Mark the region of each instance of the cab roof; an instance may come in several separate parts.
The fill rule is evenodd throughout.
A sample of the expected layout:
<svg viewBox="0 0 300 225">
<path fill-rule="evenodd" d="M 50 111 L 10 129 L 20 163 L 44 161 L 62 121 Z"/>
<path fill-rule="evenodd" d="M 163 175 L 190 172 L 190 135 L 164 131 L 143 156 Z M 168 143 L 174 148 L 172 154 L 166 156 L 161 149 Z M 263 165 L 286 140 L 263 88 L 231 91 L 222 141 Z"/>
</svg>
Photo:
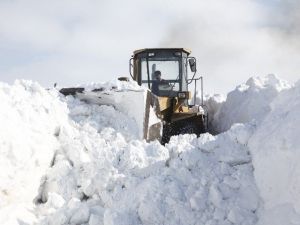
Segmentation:
<svg viewBox="0 0 300 225">
<path fill-rule="evenodd" d="M 175 51 L 181 51 L 187 53 L 188 56 L 191 52 L 191 50 L 184 48 L 143 48 L 145 49 L 140 49 L 136 50 L 133 52 L 134 56 L 140 53 L 145 52 L 160 51 L 165 51 L 163 50 L 168 51 L 168 50 Z"/>
</svg>

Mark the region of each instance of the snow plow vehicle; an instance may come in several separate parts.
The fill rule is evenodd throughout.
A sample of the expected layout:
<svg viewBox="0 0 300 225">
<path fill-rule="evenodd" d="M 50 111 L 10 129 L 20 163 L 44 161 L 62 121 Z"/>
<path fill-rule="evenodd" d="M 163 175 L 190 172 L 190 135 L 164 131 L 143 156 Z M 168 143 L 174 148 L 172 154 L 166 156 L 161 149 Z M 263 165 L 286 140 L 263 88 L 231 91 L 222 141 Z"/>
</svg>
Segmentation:
<svg viewBox="0 0 300 225">
<path fill-rule="evenodd" d="M 132 79 L 147 91 L 131 90 L 120 90 L 113 88 L 109 90 L 99 89 L 87 90 L 81 87 L 71 88 L 64 88 L 59 91 L 65 95 L 72 95 L 90 103 L 110 105 L 134 118 L 139 127 L 140 137 L 149 141 L 157 139 L 163 144 L 167 143 L 172 135 L 176 135 L 189 133 L 199 135 L 207 131 L 207 122 L 208 116 L 203 103 L 203 81 L 202 77 L 196 78 L 196 59 L 190 56 L 191 51 L 183 48 L 148 48 L 134 51 L 133 55 L 129 62 L 129 69 Z M 199 81 L 201 85 L 201 101 L 200 105 L 196 105 L 197 82 Z M 120 81 L 128 82 L 130 78 L 121 76 Z M 194 86 L 194 95 L 188 88 Z M 156 120 L 152 120 L 155 113 Z"/>
</svg>

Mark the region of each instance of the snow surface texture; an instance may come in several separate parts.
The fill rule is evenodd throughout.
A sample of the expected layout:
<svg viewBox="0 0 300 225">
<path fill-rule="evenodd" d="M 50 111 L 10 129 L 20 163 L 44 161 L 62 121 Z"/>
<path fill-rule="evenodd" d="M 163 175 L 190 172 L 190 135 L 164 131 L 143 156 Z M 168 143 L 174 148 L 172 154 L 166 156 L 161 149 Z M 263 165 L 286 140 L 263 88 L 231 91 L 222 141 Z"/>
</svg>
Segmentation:
<svg viewBox="0 0 300 225">
<path fill-rule="evenodd" d="M 300 122 L 298 118 L 300 106 L 299 100 L 300 84 L 288 90 L 289 85 L 273 76 L 262 78 L 252 78 L 229 94 L 226 101 L 218 95 L 207 98 L 206 104 L 213 116 L 210 124 L 217 124 L 216 130 L 225 132 L 215 136 L 204 134 L 197 138 L 193 135 L 182 135 L 172 137 L 169 144 L 162 146 L 156 141 L 150 143 L 137 139 L 138 127 L 135 120 L 125 113 L 117 110 L 113 106 L 87 104 L 72 97 L 63 98 L 56 90 L 45 90 L 36 83 L 25 81 L 18 81 L 13 85 L 0 84 L 0 99 L 2 103 L 0 114 L 0 122 L 5 125 L 0 128 L 0 158 L 1 162 L 0 185 L 0 224 L 38 224 L 49 225 L 70 224 L 109 225 L 160 224 L 255 225 L 299 224 L 299 166 L 297 165 L 299 144 L 297 137 Z M 91 88 L 111 88 L 115 84 L 119 90 L 138 89 L 135 84 L 117 82 L 113 85 L 103 84 L 91 84 Z M 240 121 L 246 124 L 233 124 Z"/>
</svg>

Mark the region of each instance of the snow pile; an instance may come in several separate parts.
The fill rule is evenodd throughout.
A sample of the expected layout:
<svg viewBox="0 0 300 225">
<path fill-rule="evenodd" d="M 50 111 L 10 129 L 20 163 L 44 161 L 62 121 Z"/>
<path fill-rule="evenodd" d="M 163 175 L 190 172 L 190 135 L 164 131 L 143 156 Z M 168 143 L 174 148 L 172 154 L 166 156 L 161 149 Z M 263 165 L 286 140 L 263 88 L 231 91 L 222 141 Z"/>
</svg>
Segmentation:
<svg viewBox="0 0 300 225">
<path fill-rule="evenodd" d="M 43 216 L 39 224 L 102 224 L 106 225 L 135 224 L 248 224 L 254 224 L 257 220 L 256 211 L 259 205 L 259 199 L 254 180 L 249 152 L 245 146 L 245 142 L 251 134 L 251 129 L 242 125 L 237 125 L 230 131 L 216 137 L 206 134 L 199 139 L 192 135 L 188 135 L 173 137 L 168 145 L 164 147 L 157 142 L 148 143 L 139 141 L 133 141 L 127 142 L 124 137 L 111 128 L 105 128 L 99 133 L 89 125 L 89 121 L 80 121 L 81 127 L 72 135 L 62 132 L 59 137 L 63 147 L 57 152 L 53 166 L 46 175 L 47 178 L 41 189 L 40 195 L 42 204 L 38 208 L 39 214 Z"/>
<path fill-rule="evenodd" d="M 213 130 L 224 133 L 214 136 L 207 133 L 198 138 L 193 135 L 181 135 L 172 137 L 169 143 L 163 146 L 156 141 L 148 143 L 140 139 L 141 130 L 135 117 L 142 118 L 140 110 L 134 107 L 127 111 L 129 105 L 139 105 L 145 101 L 145 91 L 131 82 L 115 82 L 104 84 L 91 84 L 86 86 L 87 90 L 100 89 L 111 98 L 116 106 L 90 104 L 70 96 L 65 98 L 55 90 L 45 90 L 36 83 L 25 81 L 18 81 L 12 86 L 0 83 L 0 99 L 1 103 L 0 120 L 1 125 L 0 132 L 0 224 L 37 224 L 48 225 L 71 224 L 106 225 L 175 224 L 240 225 L 289 225 L 300 224 L 300 168 L 298 163 L 300 159 L 298 134 L 300 106 L 300 83 L 291 88 L 287 83 L 270 75 L 264 78 L 250 78 L 247 82 L 228 94 L 226 102 L 221 95 L 207 96 L 205 103 L 208 108 Z M 129 91 L 143 97 L 124 99 L 123 94 Z M 110 94 L 113 89 L 117 94 Z"/>
<path fill-rule="evenodd" d="M 286 82 L 277 78 L 277 77 L 273 75 L 269 75 L 262 78 L 261 77 L 251 78 L 244 84 L 240 85 L 232 92 L 228 93 L 226 101 L 215 114 L 211 115 L 213 118 L 212 124 L 212 128 L 215 133 L 223 132 L 227 130 L 235 123 L 245 123 L 249 122 L 254 119 L 258 122 L 262 121 L 262 120 L 270 110 L 270 102 L 283 90 L 290 88 L 290 85 Z"/>
<path fill-rule="evenodd" d="M 63 176 L 62 182 L 67 184 L 63 187 L 58 185 L 49 187 L 48 169 L 55 164 L 63 152 L 70 152 L 70 158 L 68 162 L 79 160 L 80 164 L 85 163 L 89 160 L 85 153 L 90 149 L 94 150 L 93 154 L 97 155 L 105 144 L 105 140 L 101 139 L 94 141 L 104 129 L 103 135 L 120 137 L 126 144 L 127 140 L 137 138 L 138 130 L 136 122 L 131 118 L 109 106 L 89 105 L 71 97 L 64 98 L 55 90 L 46 90 L 36 83 L 28 81 L 16 81 L 14 85 L 0 84 L 0 98 L 1 104 L 0 121 L 1 125 L 0 134 L 0 161 L 1 169 L 0 176 L 1 180 L 0 185 L 0 224 L 6 224 L 33 223 L 37 221 L 33 203 L 40 204 L 52 202 L 56 199 L 56 204 L 60 205 L 58 194 L 42 191 L 47 188 L 64 191 L 63 198 L 69 195 L 73 182 L 68 178 L 68 173 L 74 173 L 74 170 L 68 170 L 67 164 L 61 163 L 56 168 L 55 176 Z M 133 87 L 133 85 L 124 85 L 117 81 L 119 92 Z M 110 153 L 106 151 L 108 159 Z"/>
<path fill-rule="evenodd" d="M 33 206 L 31 204 L 37 193 L 41 178 L 46 172 L 51 163 L 54 152 L 59 145 L 56 138 L 59 126 L 65 123 L 67 119 L 67 107 L 57 98 L 57 94 L 46 90 L 36 83 L 25 81 L 16 81 L 12 87 L 0 82 L 0 100 L 1 104 L 0 119 L 0 163 L 1 167 L 0 172 L 0 224 L 17 224 L 16 218 L 25 222 L 31 221 L 34 217 L 29 211 Z"/>
<path fill-rule="evenodd" d="M 102 129 L 110 127 L 119 132 L 128 139 L 137 139 L 139 136 L 139 128 L 135 120 L 130 116 L 124 114 L 123 112 L 115 110 L 113 106 L 104 105 L 100 107 L 94 104 L 87 104 L 84 102 L 71 96 L 67 96 L 67 104 L 70 111 L 69 115 L 74 122 L 80 125 L 89 124 L 89 126 L 93 127 L 96 131 L 100 133 Z M 121 102 L 118 104 L 122 104 Z M 143 105 L 143 101 L 141 104 Z M 123 103 L 124 106 L 124 100 Z"/>
<path fill-rule="evenodd" d="M 128 118 L 133 119 L 136 125 L 131 130 L 135 137 L 135 138 L 139 139 L 154 140 L 162 135 L 160 129 L 154 129 L 157 127 L 162 127 L 161 121 L 157 117 L 151 104 L 152 100 L 151 94 L 149 90 L 145 88 L 140 86 L 136 82 L 130 81 L 126 82 L 117 80 L 113 82 L 101 83 L 93 83 L 86 85 L 82 85 L 81 88 L 84 87 L 84 93 L 77 93 L 76 97 L 84 101 L 92 104 L 112 106 L 119 111 L 127 115 Z"/>
<path fill-rule="evenodd" d="M 257 129 L 250 141 L 249 145 L 253 158 L 253 164 L 255 168 L 255 178 L 264 202 L 265 210 L 259 224 L 264 225 L 289 225 L 300 224 L 300 163 L 300 141 L 299 137 L 300 131 L 300 82 L 295 87 L 281 93 L 271 105 L 271 111 Z"/>
</svg>

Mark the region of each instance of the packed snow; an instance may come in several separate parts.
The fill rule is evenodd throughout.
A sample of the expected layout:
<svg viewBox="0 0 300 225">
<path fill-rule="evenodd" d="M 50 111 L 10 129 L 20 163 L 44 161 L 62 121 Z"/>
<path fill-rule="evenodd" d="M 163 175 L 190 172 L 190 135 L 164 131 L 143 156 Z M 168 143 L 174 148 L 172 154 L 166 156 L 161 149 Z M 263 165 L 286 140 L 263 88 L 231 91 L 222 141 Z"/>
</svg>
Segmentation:
<svg viewBox="0 0 300 225">
<path fill-rule="evenodd" d="M 18 80 L 12 85 L 0 83 L 0 99 L 1 103 L 0 120 L 1 125 L 0 132 L 0 224 L 31 224 L 54 225 L 64 224 L 113 225 L 165 224 L 248 225 L 290 225 L 300 224 L 300 189 L 299 144 L 300 83 L 290 85 L 272 74 L 263 78 L 253 77 L 228 94 L 226 98 L 221 95 L 206 95 L 205 102 L 209 115 L 210 129 L 214 135 L 206 133 L 197 138 L 195 135 L 185 135 L 173 136 L 168 144 L 164 146 L 157 141 L 147 142 L 141 138 L 139 121 L 142 111 L 138 111 L 137 107 L 144 99 L 125 99 L 115 97 L 113 106 L 92 104 L 71 96 L 65 97 L 59 93 L 57 89 L 45 89 L 35 82 Z M 87 89 L 117 90 L 118 93 L 146 93 L 136 83 L 115 81 L 111 83 L 85 85 Z M 135 105 L 134 110 L 128 111 L 130 103 Z"/>
</svg>

